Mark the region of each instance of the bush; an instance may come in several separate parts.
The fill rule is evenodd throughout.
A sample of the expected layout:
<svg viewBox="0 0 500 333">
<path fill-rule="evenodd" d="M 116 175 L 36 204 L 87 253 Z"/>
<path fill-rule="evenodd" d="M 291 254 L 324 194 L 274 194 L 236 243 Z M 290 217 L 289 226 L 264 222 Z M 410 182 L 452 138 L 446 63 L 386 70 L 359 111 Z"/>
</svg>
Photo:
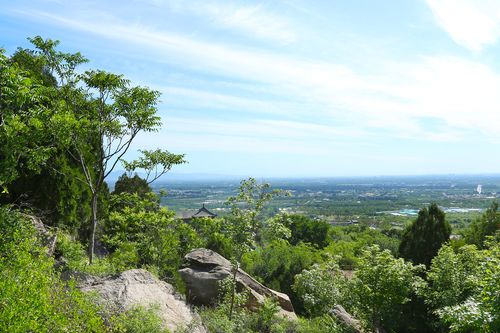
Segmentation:
<svg viewBox="0 0 500 333">
<path fill-rule="evenodd" d="M 304 271 L 296 276 L 293 288 L 302 301 L 306 314 L 313 317 L 325 315 L 337 304 L 343 304 L 344 291 L 347 287 L 347 280 L 340 270 L 338 263 L 338 258 L 332 258 L 322 265 L 316 264 L 310 269 Z"/>
<path fill-rule="evenodd" d="M 122 267 L 117 266 L 113 263 L 112 263 L 108 257 L 102 258 L 95 258 L 93 263 L 89 266 L 87 254 L 82 244 L 75 240 L 68 234 L 60 230 L 57 232 L 56 255 L 63 257 L 66 261 L 66 268 L 72 271 L 76 271 L 101 276 L 117 273 Z"/>
<path fill-rule="evenodd" d="M 292 288 L 294 277 L 305 269 L 309 268 L 315 263 L 319 262 L 320 258 L 317 250 L 313 247 L 307 244 L 301 243 L 297 246 L 293 246 L 282 240 L 277 240 L 272 243 L 264 247 L 260 247 L 253 251 L 246 254 L 243 259 L 243 268 L 265 285 L 273 289 L 280 291 L 289 295 L 295 309 L 299 313 L 303 313 L 304 309 L 301 300 Z"/>
<path fill-rule="evenodd" d="M 162 320 L 157 313 L 159 307 L 152 306 L 147 308 L 140 306 L 136 306 L 124 312 L 114 316 L 110 319 L 111 333 L 169 333 L 169 329 L 163 328 Z"/>
<path fill-rule="evenodd" d="M 454 282 L 451 288 L 459 289 L 452 292 L 447 291 L 439 293 L 437 299 L 446 305 L 436 311 L 442 322 L 450 326 L 451 332 L 500 332 L 500 243 L 487 240 L 485 244 L 486 249 L 474 252 L 474 248 L 465 249 L 464 253 L 468 258 L 461 258 L 461 253 L 457 254 L 458 261 L 458 278 L 466 280 Z M 444 279 L 441 281 L 441 273 L 436 276 L 438 282 L 446 282 L 450 274 L 444 274 Z M 443 262 L 435 261 L 432 265 L 440 266 Z M 434 272 L 439 273 L 439 268 Z"/>
<path fill-rule="evenodd" d="M 71 284 L 67 285 L 63 283 L 53 269 L 54 260 L 46 255 L 46 251 L 37 240 L 34 229 L 29 222 L 19 214 L 4 207 L 0 209 L 0 332 L 102 332 L 106 330 L 102 319 L 98 314 L 99 308 L 92 303 L 88 296 L 82 293 Z"/>
</svg>

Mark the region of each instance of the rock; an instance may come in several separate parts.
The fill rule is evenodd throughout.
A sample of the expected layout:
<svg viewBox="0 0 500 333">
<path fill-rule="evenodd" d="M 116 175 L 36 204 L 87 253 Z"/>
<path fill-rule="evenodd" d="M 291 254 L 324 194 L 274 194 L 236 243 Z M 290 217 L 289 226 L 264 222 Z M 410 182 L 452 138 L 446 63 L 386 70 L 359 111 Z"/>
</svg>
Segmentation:
<svg viewBox="0 0 500 333">
<path fill-rule="evenodd" d="M 350 314 L 340 305 L 335 305 L 335 306 L 330 312 L 330 313 L 353 332 L 358 333 L 368 333 L 363 330 L 360 321 L 356 319 Z"/>
<path fill-rule="evenodd" d="M 218 282 L 227 277 L 232 276 L 232 267 L 231 262 L 214 251 L 201 248 L 192 251 L 185 256 L 186 267 L 179 270 L 181 276 L 186 286 L 188 293 L 188 299 L 191 303 L 199 305 L 212 305 L 216 303 L 218 296 Z M 245 290 L 249 292 L 250 297 L 246 307 L 251 310 L 255 310 L 264 302 L 265 298 L 273 298 L 277 301 L 281 308 L 280 314 L 285 317 L 292 319 L 297 318 L 288 295 L 275 291 L 262 285 L 248 274 L 239 268 L 236 276 L 237 288 L 240 291 Z"/>
<path fill-rule="evenodd" d="M 79 285 L 80 289 L 86 292 L 97 291 L 103 304 L 119 311 L 127 310 L 136 305 L 140 305 L 144 306 L 155 305 L 159 307 L 158 314 L 162 320 L 166 328 L 173 332 L 177 329 L 189 327 L 191 333 L 206 333 L 206 330 L 201 323 L 199 316 L 192 312 L 188 305 L 175 292 L 171 285 L 154 277 L 150 272 L 140 269 L 132 269 L 124 272 L 117 276 L 105 278 L 96 278 L 80 280 Z"/>
<path fill-rule="evenodd" d="M 57 235 L 49 230 L 49 227 L 44 224 L 41 219 L 35 216 L 26 214 L 25 216 L 30 220 L 36 231 L 37 236 L 40 240 L 42 245 L 46 247 L 47 255 L 52 256 L 55 250 L 57 239 Z"/>
</svg>

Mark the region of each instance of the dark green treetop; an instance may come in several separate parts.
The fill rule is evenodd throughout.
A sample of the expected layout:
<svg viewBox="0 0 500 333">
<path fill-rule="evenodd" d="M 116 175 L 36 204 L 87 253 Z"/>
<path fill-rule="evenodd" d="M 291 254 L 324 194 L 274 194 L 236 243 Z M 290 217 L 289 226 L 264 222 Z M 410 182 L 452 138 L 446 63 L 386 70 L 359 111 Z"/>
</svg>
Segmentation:
<svg viewBox="0 0 500 333">
<path fill-rule="evenodd" d="M 437 254 L 443 243 L 448 242 L 451 232 L 451 228 L 449 224 L 445 219 L 445 213 L 439 208 L 437 204 L 433 203 L 427 208 L 422 208 L 419 212 L 418 217 L 405 231 L 402 237 L 401 243 L 399 247 L 399 255 L 404 258 L 410 260 L 415 264 L 424 264 L 428 267 L 433 259 Z"/>
</svg>

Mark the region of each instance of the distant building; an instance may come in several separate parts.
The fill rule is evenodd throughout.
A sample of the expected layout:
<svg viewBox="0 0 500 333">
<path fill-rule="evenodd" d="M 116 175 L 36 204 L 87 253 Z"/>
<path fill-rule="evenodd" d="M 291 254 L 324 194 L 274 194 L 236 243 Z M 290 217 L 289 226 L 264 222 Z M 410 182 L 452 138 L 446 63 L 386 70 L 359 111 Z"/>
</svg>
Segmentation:
<svg viewBox="0 0 500 333">
<path fill-rule="evenodd" d="M 213 213 L 206 208 L 204 204 L 203 205 L 200 209 L 196 210 L 190 210 L 181 212 L 176 215 L 176 218 L 187 220 L 195 218 L 203 218 L 201 217 L 213 218 L 217 217 L 217 214 Z"/>
</svg>

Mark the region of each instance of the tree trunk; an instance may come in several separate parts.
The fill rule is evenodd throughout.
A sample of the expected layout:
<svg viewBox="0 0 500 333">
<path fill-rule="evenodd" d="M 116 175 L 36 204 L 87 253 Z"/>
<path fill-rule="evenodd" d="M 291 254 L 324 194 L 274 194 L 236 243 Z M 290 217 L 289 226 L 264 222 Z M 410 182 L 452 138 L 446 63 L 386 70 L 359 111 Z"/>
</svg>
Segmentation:
<svg viewBox="0 0 500 333">
<path fill-rule="evenodd" d="M 234 270 L 232 282 L 232 291 L 230 307 L 229 316 L 229 320 L 232 321 L 232 318 L 234 306 L 235 297 L 236 289 L 236 277 L 239 267 L 239 263 L 237 260 Z"/>
<path fill-rule="evenodd" d="M 97 224 L 97 204 L 98 194 L 93 192 L 92 197 L 92 230 L 89 245 L 89 263 L 92 264 L 93 262 L 95 243 L 95 236 Z"/>
</svg>

